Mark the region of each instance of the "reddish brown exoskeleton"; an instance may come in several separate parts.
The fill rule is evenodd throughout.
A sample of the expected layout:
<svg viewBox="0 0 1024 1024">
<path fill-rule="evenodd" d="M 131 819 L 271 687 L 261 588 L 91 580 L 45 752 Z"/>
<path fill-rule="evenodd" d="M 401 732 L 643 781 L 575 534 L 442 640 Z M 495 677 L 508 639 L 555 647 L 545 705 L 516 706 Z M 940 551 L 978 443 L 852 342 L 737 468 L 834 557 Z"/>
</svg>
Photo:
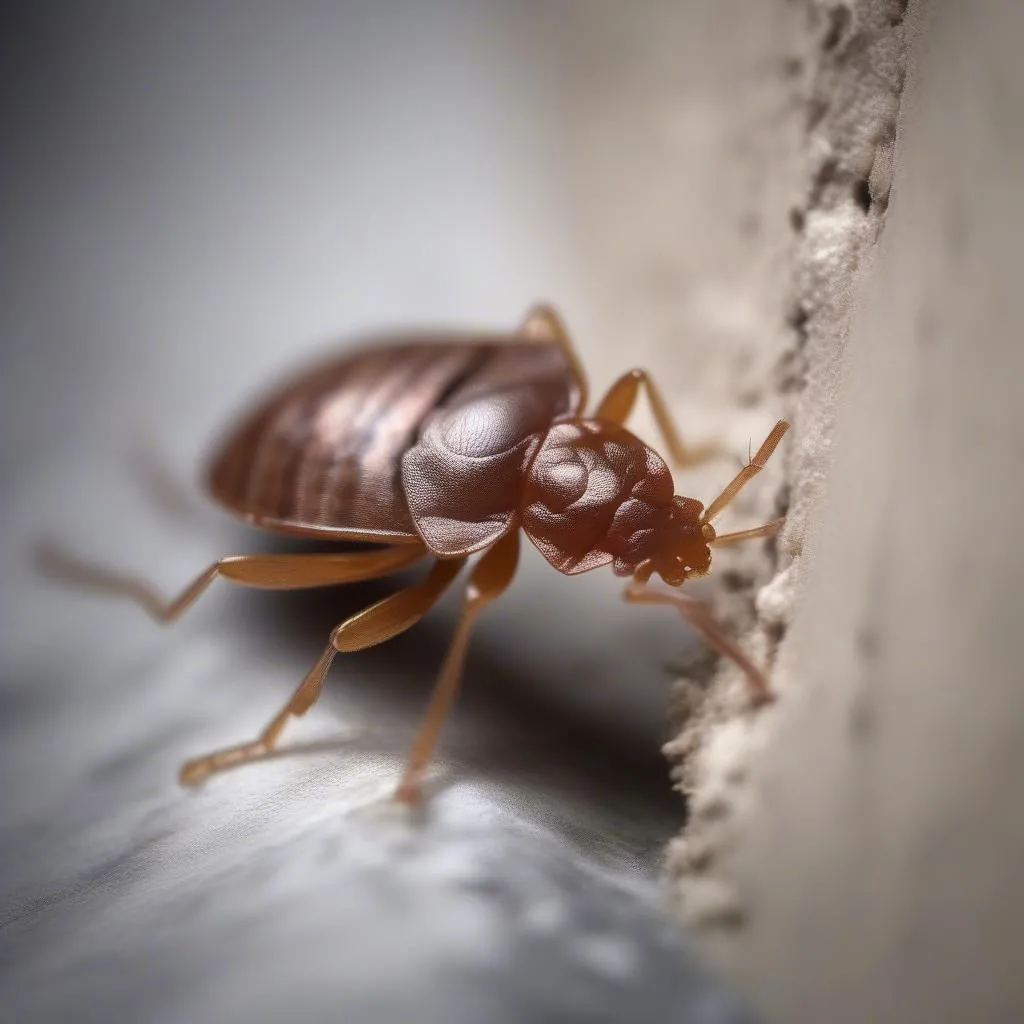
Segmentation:
<svg viewBox="0 0 1024 1024">
<path fill-rule="evenodd" d="M 644 387 L 670 455 L 679 466 L 703 460 L 710 452 L 684 448 L 659 391 L 644 370 L 632 370 L 619 379 L 587 417 L 587 383 L 562 321 L 549 306 L 537 306 L 512 336 L 419 336 L 359 350 L 307 371 L 274 392 L 235 427 L 211 463 L 208 485 L 217 501 L 256 527 L 319 539 L 375 543 L 376 549 L 316 554 L 265 554 L 220 558 L 170 602 L 163 601 L 146 583 L 80 562 L 50 547 L 44 556 L 51 571 L 94 590 L 132 598 L 160 622 L 174 621 L 219 576 L 255 588 L 300 589 L 386 577 L 428 556 L 434 562 L 422 581 L 377 602 L 334 628 L 325 651 L 257 740 L 188 761 L 180 776 L 189 785 L 220 769 L 266 755 L 273 750 L 288 719 L 305 714 L 319 697 L 334 656 L 384 642 L 411 627 L 430 610 L 473 554 L 482 553 L 466 584 L 461 616 L 427 712 L 396 794 L 402 800 L 417 800 L 421 778 L 458 685 L 471 628 L 482 609 L 505 590 L 515 573 L 521 530 L 557 570 L 570 576 L 610 564 L 616 574 L 628 578 L 626 601 L 674 605 L 719 650 L 743 668 L 755 701 L 770 697 L 764 676 L 724 634 L 700 603 L 687 595 L 648 587 L 654 573 L 674 588 L 709 571 L 712 545 L 771 535 L 783 521 L 717 537 L 712 522 L 770 457 L 789 425 L 780 420 L 755 455 L 709 506 L 677 494 L 663 458 L 623 427 Z"/>
</svg>

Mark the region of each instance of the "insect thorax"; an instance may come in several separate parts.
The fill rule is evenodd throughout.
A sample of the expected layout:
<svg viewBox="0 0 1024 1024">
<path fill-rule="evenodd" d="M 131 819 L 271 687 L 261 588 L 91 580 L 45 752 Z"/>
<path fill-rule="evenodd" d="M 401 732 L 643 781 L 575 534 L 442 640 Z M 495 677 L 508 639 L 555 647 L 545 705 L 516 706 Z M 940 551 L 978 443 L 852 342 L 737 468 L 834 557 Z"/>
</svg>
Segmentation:
<svg viewBox="0 0 1024 1024">
<path fill-rule="evenodd" d="M 617 575 L 630 575 L 643 561 L 660 559 L 688 527 L 679 521 L 679 507 L 673 503 L 673 481 L 667 466 L 658 454 L 625 429 L 599 421 L 587 420 L 558 424 L 551 428 L 532 462 L 525 482 L 521 521 L 525 532 L 553 566 L 566 574 L 576 574 L 611 563 Z"/>
</svg>

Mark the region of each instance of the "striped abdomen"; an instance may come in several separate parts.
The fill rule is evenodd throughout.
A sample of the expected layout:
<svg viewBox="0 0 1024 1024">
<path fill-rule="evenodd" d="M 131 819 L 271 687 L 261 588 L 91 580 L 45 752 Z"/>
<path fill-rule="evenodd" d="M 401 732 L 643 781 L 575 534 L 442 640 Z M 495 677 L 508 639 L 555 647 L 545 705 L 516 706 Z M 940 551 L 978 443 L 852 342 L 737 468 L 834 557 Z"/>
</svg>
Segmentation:
<svg viewBox="0 0 1024 1024">
<path fill-rule="evenodd" d="M 425 422 L 438 409 L 452 409 L 468 399 L 523 389 L 542 395 L 553 419 L 575 409 L 578 392 L 562 351 L 550 344 L 526 344 L 507 339 L 447 341 L 426 338 L 361 350 L 309 370 L 270 395 L 231 432 L 213 460 L 208 480 L 215 499 L 257 525 L 296 533 L 333 534 L 356 540 L 414 540 L 417 536 L 402 489 L 401 456 L 416 443 Z"/>
</svg>

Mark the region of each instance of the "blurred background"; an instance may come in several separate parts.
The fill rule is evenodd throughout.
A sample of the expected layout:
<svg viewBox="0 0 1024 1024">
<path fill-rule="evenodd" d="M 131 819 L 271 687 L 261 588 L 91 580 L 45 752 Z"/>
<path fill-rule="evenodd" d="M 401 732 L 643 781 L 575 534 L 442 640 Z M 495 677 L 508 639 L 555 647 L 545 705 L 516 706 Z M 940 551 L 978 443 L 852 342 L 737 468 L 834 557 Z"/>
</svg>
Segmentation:
<svg viewBox="0 0 1024 1024">
<path fill-rule="evenodd" d="M 373 586 L 309 596 L 249 594 L 219 583 L 177 627 L 164 633 L 133 607 L 65 592 L 35 578 L 28 557 L 37 536 L 55 535 L 83 554 L 144 574 L 170 594 L 217 556 L 272 546 L 211 508 L 195 485 L 202 458 L 227 419 L 279 374 L 368 330 L 411 325 L 511 329 L 531 303 L 545 298 L 561 307 L 599 394 L 624 368 L 644 364 L 661 379 L 688 440 L 720 439 L 740 456 L 776 417 L 761 393 L 782 341 L 789 203 L 798 161 L 792 6 L 782 0 L 634 4 L 501 2 L 221 3 L 4 4 L 0 29 L 3 123 L 0 339 L 3 618 L 0 763 L 6 783 L 1 864 L 7 994 L 19 1020 L 58 1019 L 73 1004 L 80 1020 L 128 1010 L 148 1020 L 275 1019 L 275 998 L 307 1011 L 359 1006 L 369 1019 L 409 1019 L 389 969 L 402 948 L 419 1020 L 458 1020 L 467 973 L 487 968 L 521 980 L 480 997 L 526 1013 L 507 993 L 537 985 L 535 1007 L 569 1003 L 586 1018 L 661 1010 L 701 990 L 660 910 L 657 877 L 663 846 L 685 817 L 661 754 L 672 665 L 703 652 L 672 614 L 624 607 L 611 573 L 564 579 L 529 548 L 516 586 L 480 622 L 466 674 L 465 696 L 444 735 L 429 825 L 409 833 L 381 809 L 444 653 L 457 594 L 416 630 L 382 649 L 338 661 L 321 705 L 285 738 L 306 752 L 223 775 L 195 794 L 176 787 L 180 760 L 252 736 L 281 705 L 339 620 L 387 591 Z M 527 941 L 508 947 L 507 887 L 523 914 L 548 906 L 547 936 L 586 932 L 572 968 Z M 676 482 L 685 494 L 715 493 L 735 467 L 724 459 Z M 356 933 L 373 954 L 334 962 Z M 573 991 L 572 970 L 603 981 Z M 280 956 L 305 939 L 319 952 Z M 645 408 L 636 429 L 653 439 Z"/>
</svg>

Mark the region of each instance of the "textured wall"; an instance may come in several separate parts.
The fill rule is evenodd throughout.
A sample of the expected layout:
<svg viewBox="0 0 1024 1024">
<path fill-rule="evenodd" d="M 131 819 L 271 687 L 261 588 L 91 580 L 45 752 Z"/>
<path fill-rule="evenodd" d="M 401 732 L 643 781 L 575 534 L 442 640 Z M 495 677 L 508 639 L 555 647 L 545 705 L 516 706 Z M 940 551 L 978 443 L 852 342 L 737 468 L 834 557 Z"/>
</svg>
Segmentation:
<svg viewBox="0 0 1024 1024">
<path fill-rule="evenodd" d="M 860 268 L 885 225 L 898 106 L 904 75 L 904 4 L 898 0 L 860 0 L 851 4 L 798 3 L 809 43 L 803 51 L 800 72 L 800 186 L 788 210 L 791 243 L 786 283 L 782 286 L 785 341 L 765 387 L 776 392 L 775 405 L 788 415 L 794 425 L 773 464 L 744 495 L 754 522 L 786 511 L 788 525 L 776 544 L 752 545 L 715 561 L 727 570 L 725 585 L 711 591 L 718 613 L 736 632 L 745 632 L 747 648 L 759 663 L 772 666 L 780 642 L 796 612 L 803 555 L 830 463 L 835 415 Z M 721 664 L 709 690 L 699 674 L 680 682 L 675 703 L 683 726 L 667 752 L 680 761 L 677 774 L 690 799 L 691 822 L 669 853 L 668 868 L 682 915 L 712 931 L 736 925 L 748 912 L 743 895 L 717 865 L 735 841 L 738 815 L 751 796 L 747 785 L 757 748 L 770 740 L 776 709 L 750 714 L 744 679 L 732 664 Z M 771 685 L 783 693 L 791 683 L 777 668 Z"/>
<path fill-rule="evenodd" d="M 662 0 L 628 5 L 602 0 L 567 4 L 551 19 L 564 107 L 565 226 L 574 245 L 581 285 L 586 291 L 584 347 L 596 378 L 603 384 L 628 365 L 650 365 L 673 400 L 685 436 L 719 436 L 740 458 L 750 440 L 770 429 L 779 407 L 765 386 L 789 338 L 785 323 L 792 235 L 788 212 L 799 196 L 804 137 L 802 96 L 808 28 L 805 11 L 791 0 Z M 678 479 L 689 494 L 720 486 L 732 467 L 722 462 Z M 645 409 L 639 409 L 638 425 L 651 426 Z"/>
<path fill-rule="evenodd" d="M 798 405 L 797 453 L 790 462 L 797 527 L 807 528 L 802 549 L 791 530 L 780 546 L 804 584 L 796 615 L 779 582 L 759 596 L 762 617 L 780 608 L 790 628 L 777 657 L 780 704 L 745 733 L 745 757 L 731 761 L 734 779 L 745 771 L 749 783 L 725 802 L 731 829 L 709 859 L 711 873 L 731 886 L 746 924 L 722 942 L 738 974 L 780 1021 L 1019 1021 L 1024 1010 L 1020 955 L 1024 934 L 1020 873 L 1024 858 L 1024 703 L 1020 666 L 1022 545 L 1019 534 L 1024 502 L 1018 467 L 1024 445 L 1024 353 L 1018 337 L 1022 308 L 1018 253 L 1024 218 L 1019 186 L 1024 168 L 1024 78 L 1017 49 L 1024 34 L 1024 9 L 1011 0 L 937 1 L 912 7 L 903 27 L 909 43 L 908 86 L 900 114 L 886 230 L 859 270 L 831 274 L 847 288 L 838 316 L 823 306 L 806 317 L 808 386 Z M 849 68 L 862 88 L 897 94 L 883 47 L 868 68 Z M 835 228 L 833 251 L 851 248 L 857 221 L 837 207 L 819 221 Z M 851 324 L 841 361 L 815 332 Z M 853 29 L 882 5 L 853 4 Z M 872 210 L 884 165 L 871 174 L 865 161 Z"/>
</svg>

